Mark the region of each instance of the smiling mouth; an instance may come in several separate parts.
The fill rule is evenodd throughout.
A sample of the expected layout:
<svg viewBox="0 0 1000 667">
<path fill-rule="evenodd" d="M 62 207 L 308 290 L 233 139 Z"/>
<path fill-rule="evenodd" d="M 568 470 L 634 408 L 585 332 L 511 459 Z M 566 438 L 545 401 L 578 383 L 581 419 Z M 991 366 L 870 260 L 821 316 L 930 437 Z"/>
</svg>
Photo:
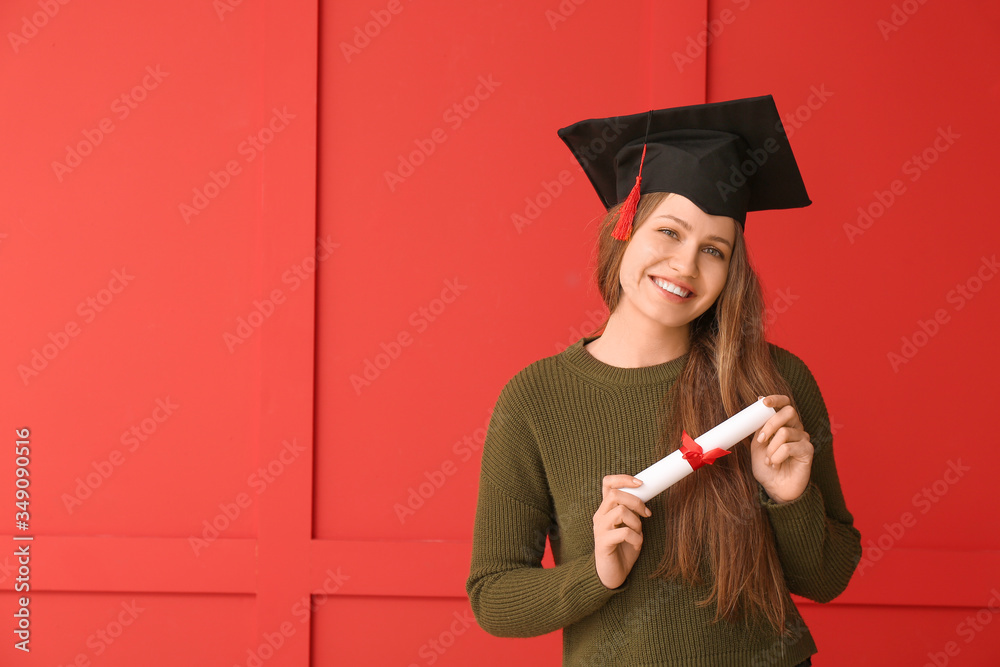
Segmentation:
<svg viewBox="0 0 1000 667">
<path fill-rule="evenodd" d="M 695 293 L 684 289 L 668 281 L 659 278 L 651 277 L 651 281 L 660 289 L 680 299 L 687 299 L 693 297 Z"/>
</svg>

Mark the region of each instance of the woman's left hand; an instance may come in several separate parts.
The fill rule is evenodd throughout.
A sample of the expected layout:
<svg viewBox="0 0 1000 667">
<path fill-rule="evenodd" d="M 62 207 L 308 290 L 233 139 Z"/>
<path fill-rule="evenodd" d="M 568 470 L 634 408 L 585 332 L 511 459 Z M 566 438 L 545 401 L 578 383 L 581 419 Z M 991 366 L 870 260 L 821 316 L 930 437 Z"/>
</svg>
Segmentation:
<svg viewBox="0 0 1000 667">
<path fill-rule="evenodd" d="M 752 470 L 755 477 L 773 501 L 780 504 L 793 501 L 805 491 L 809 481 L 814 449 L 799 417 L 786 395 L 771 395 L 764 398 L 764 405 L 773 408 L 777 411 L 754 435 L 751 445 Z"/>
</svg>

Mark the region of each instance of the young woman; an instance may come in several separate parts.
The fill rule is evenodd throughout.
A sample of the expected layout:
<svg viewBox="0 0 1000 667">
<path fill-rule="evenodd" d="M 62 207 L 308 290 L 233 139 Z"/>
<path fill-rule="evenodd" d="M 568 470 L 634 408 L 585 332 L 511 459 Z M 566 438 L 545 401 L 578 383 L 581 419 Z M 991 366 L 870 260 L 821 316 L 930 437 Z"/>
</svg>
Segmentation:
<svg viewBox="0 0 1000 667">
<path fill-rule="evenodd" d="M 565 665 L 808 665 L 817 647 L 788 593 L 825 603 L 843 592 L 861 556 L 860 535 L 844 502 L 833 457 L 829 417 L 815 379 L 799 357 L 765 340 L 762 291 L 747 254 L 743 231 L 747 211 L 809 204 L 772 100 L 769 96 L 582 122 L 561 131 L 609 209 L 599 230 L 597 285 L 610 314 L 599 335 L 586 336 L 560 354 L 537 361 L 513 376 L 500 393 L 484 446 L 468 593 L 479 626 L 498 636 L 529 637 L 563 628 L 563 660 Z M 694 438 L 761 397 L 778 412 L 753 436 L 645 503 L 620 489 L 642 484 L 633 475 L 679 447 L 682 429 Z M 540 567 L 548 537 L 556 567 Z"/>
</svg>

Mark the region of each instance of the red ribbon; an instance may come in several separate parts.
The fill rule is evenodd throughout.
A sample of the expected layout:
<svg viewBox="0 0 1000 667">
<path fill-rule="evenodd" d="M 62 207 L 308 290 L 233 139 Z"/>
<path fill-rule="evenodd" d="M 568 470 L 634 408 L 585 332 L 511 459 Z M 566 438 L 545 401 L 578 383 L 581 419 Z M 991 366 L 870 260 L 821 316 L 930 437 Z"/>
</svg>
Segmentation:
<svg viewBox="0 0 1000 667">
<path fill-rule="evenodd" d="M 682 444 L 680 449 L 683 453 L 682 458 L 688 461 L 692 468 L 692 470 L 696 470 L 706 464 L 712 464 L 719 458 L 730 453 L 729 451 L 717 448 L 711 450 L 707 452 L 703 452 L 703 448 L 697 443 L 684 431 L 682 431 Z"/>
</svg>

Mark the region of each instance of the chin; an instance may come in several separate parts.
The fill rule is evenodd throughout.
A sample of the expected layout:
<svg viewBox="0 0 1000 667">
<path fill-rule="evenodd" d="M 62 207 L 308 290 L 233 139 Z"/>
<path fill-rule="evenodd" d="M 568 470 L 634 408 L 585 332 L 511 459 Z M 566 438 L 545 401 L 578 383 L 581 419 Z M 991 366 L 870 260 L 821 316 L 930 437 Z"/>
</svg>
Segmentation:
<svg viewBox="0 0 1000 667">
<path fill-rule="evenodd" d="M 684 327 L 694 320 L 696 316 L 690 316 L 687 314 L 665 314 L 661 311 L 649 315 L 650 319 L 667 328 L 679 328 Z"/>
</svg>

